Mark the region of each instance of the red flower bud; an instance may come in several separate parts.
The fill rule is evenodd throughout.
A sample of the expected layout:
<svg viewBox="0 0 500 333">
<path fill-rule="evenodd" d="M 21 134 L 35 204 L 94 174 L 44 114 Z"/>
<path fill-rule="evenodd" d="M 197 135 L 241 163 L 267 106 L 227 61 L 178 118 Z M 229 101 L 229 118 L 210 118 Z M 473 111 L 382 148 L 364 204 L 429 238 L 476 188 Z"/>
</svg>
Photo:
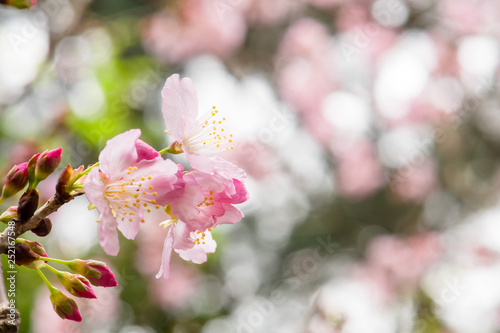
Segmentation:
<svg viewBox="0 0 500 333">
<path fill-rule="evenodd" d="M 15 7 L 21 9 L 31 8 L 37 4 L 37 0 L 0 0 L 0 4 L 4 4 L 6 5 Z"/>
<path fill-rule="evenodd" d="M 68 272 L 59 272 L 57 275 L 58 278 L 68 292 L 75 296 L 85 298 L 96 298 L 95 294 L 92 288 L 88 279 L 83 276 L 79 274 L 72 274 Z"/>
<path fill-rule="evenodd" d="M 67 319 L 75 321 L 80 322 L 82 321 L 82 317 L 74 300 L 65 296 L 62 292 L 55 288 L 50 289 L 50 299 L 53 305 L 54 311 L 63 319 Z"/>
<path fill-rule="evenodd" d="M 61 160 L 62 154 L 62 149 L 61 147 L 54 150 L 47 150 L 42 153 L 38 158 L 36 165 L 36 169 L 35 173 L 37 182 L 39 182 L 47 178 L 51 174 L 55 171 Z"/>
<path fill-rule="evenodd" d="M 28 181 L 28 177 L 27 162 L 14 166 L 7 175 L 7 179 L 6 180 L 3 187 L 2 198 L 5 199 L 11 197 L 20 191 L 26 186 Z"/>
<path fill-rule="evenodd" d="M 114 275 L 105 263 L 99 261 L 91 260 L 85 260 L 75 259 L 70 262 L 67 266 L 74 272 L 82 275 L 86 277 L 92 284 L 96 286 L 107 287 L 113 287 L 118 285 L 118 284 Z"/>
</svg>

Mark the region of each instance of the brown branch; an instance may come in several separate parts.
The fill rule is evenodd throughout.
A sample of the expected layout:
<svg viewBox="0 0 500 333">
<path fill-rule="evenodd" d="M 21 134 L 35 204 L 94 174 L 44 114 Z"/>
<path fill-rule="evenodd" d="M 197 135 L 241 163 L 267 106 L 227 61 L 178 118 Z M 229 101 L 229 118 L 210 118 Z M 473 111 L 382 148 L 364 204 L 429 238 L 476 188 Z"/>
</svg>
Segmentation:
<svg viewBox="0 0 500 333">
<path fill-rule="evenodd" d="M 47 201 L 43 206 L 39 208 L 29 220 L 23 223 L 16 219 L 12 220 L 15 222 L 13 228 L 7 227 L 0 235 L 0 253 L 8 254 L 9 242 L 18 237 L 24 233 L 37 227 L 40 222 L 52 213 L 57 211 L 62 205 L 72 200 L 75 196 L 68 195 L 68 198 L 62 199 L 60 195 L 57 193 Z M 0 333 L 13 333 L 18 332 L 21 321 L 20 315 L 17 309 L 11 309 L 4 282 L 3 269 L 0 260 Z"/>
</svg>

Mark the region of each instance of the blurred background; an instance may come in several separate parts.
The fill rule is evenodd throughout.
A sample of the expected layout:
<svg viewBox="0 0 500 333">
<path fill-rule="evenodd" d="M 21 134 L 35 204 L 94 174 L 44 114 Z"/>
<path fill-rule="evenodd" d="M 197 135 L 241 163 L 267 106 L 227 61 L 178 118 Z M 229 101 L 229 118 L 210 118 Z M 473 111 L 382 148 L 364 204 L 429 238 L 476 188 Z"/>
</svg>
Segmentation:
<svg viewBox="0 0 500 333">
<path fill-rule="evenodd" d="M 0 5 L 0 168 L 4 175 L 14 164 L 24 162 L 36 152 L 63 146 L 63 165 L 93 164 L 108 139 L 130 128 L 141 128 L 143 139 L 159 150 L 168 145 L 162 113 L 160 91 L 167 77 L 175 72 L 192 78 L 197 90 L 201 113 L 214 105 L 225 114 L 236 139 L 235 151 L 223 156 L 246 170 L 250 200 L 240 207 L 246 215 L 240 224 L 218 227 L 213 234 L 220 246 L 204 265 L 197 265 L 173 258 L 170 280 L 156 279 L 164 236 L 146 224 L 135 241 L 122 240 L 118 257 L 105 256 L 97 241 L 96 211 L 88 211 L 86 198 L 81 196 L 52 216 L 53 231 L 43 242 L 51 258 L 93 258 L 107 262 L 119 279 L 119 288 L 97 289 L 98 300 L 78 301 L 84 320 L 80 323 L 60 320 L 51 308 L 46 289 L 34 271 L 18 268 L 16 303 L 22 314 L 21 332 L 218 333 L 284 332 L 289 333 L 404 333 L 409 332 L 500 333 L 500 163 L 499 60 L 500 2 L 493 0 L 258 0 L 104 1 L 40 0 L 35 8 L 20 10 Z M 42 199 L 52 196 L 56 179 L 48 179 L 41 184 Z M 16 199 L 2 204 L 2 210 L 15 203 Z"/>
</svg>

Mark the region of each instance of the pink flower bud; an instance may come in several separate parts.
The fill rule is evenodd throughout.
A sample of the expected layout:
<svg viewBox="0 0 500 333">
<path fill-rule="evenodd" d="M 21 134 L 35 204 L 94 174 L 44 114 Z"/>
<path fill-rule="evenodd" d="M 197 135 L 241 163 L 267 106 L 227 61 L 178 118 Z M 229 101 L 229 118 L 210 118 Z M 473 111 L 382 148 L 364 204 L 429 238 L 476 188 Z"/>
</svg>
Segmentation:
<svg viewBox="0 0 500 333">
<path fill-rule="evenodd" d="M 68 292 L 75 296 L 85 298 L 96 298 L 95 294 L 92 288 L 88 279 L 83 276 L 79 274 L 72 274 L 68 272 L 61 272 L 57 274 L 58 278 Z"/>
<path fill-rule="evenodd" d="M 4 1 L 0 1 L 0 4 L 6 4 L 6 5 L 15 7 L 21 9 L 31 8 L 37 4 L 37 0 L 2 0 Z"/>
<path fill-rule="evenodd" d="M 27 168 L 28 170 L 28 177 L 30 185 L 30 189 L 31 188 L 35 188 L 31 186 L 31 185 L 36 183 L 36 166 L 38 159 L 39 158 L 41 154 L 39 153 L 31 157 L 31 158 L 28 162 Z"/>
<path fill-rule="evenodd" d="M 50 299 L 53 305 L 54 311 L 63 319 L 67 319 L 75 321 L 80 322 L 82 321 L 82 317 L 74 300 L 65 296 L 62 292 L 55 288 L 50 289 Z"/>
<path fill-rule="evenodd" d="M 62 148 L 60 147 L 53 150 L 48 151 L 48 150 L 44 151 L 38 158 L 36 165 L 36 172 L 35 170 L 36 180 L 39 182 L 47 178 L 51 174 L 55 171 L 61 160 L 62 152 Z"/>
<path fill-rule="evenodd" d="M 114 287 L 118 285 L 118 284 L 114 275 L 105 263 L 99 261 L 91 260 L 85 260 L 75 259 L 70 262 L 67 266 L 74 272 L 82 275 L 88 279 L 92 284 L 96 286 L 107 287 Z"/>
<path fill-rule="evenodd" d="M 14 166 L 7 175 L 7 178 L 3 187 L 2 197 L 5 199 L 11 197 L 23 189 L 27 185 L 28 181 L 28 177 L 27 162 Z"/>
<path fill-rule="evenodd" d="M 11 206 L 4 212 L 0 215 L 0 222 L 7 223 L 12 220 L 12 219 L 17 218 L 17 206 Z"/>
</svg>

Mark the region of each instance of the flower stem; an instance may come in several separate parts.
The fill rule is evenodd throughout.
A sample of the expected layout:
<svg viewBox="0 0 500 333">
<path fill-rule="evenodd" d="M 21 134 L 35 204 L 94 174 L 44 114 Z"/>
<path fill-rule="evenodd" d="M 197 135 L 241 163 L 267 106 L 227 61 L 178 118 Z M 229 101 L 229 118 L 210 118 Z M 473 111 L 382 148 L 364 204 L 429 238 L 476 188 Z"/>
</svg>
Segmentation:
<svg viewBox="0 0 500 333">
<path fill-rule="evenodd" d="M 70 261 L 62 260 L 53 258 L 45 257 L 41 257 L 41 260 L 53 262 L 65 265 L 67 265 L 71 262 Z"/>
<path fill-rule="evenodd" d="M 162 155 L 166 153 L 169 153 L 170 151 L 170 147 L 167 147 L 163 149 L 158 152 L 161 156 Z"/>
<path fill-rule="evenodd" d="M 86 169 L 80 173 L 75 181 L 81 178 L 81 177 L 89 172 L 90 172 L 90 170 L 97 166 L 99 166 L 99 162 L 96 162 L 96 163 L 90 166 Z"/>
<path fill-rule="evenodd" d="M 42 279 L 47 286 L 49 290 L 50 291 L 55 290 L 53 289 L 57 289 L 51 285 L 51 284 L 40 269 L 38 268 L 35 269 Z"/>
<path fill-rule="evenodd" d="M 47 265 L 43 266 L 47 268 L 56 274 L 57 275 L 61 274 L 60 273 L 60 271 L 49 265 Z"/>
</svg>

